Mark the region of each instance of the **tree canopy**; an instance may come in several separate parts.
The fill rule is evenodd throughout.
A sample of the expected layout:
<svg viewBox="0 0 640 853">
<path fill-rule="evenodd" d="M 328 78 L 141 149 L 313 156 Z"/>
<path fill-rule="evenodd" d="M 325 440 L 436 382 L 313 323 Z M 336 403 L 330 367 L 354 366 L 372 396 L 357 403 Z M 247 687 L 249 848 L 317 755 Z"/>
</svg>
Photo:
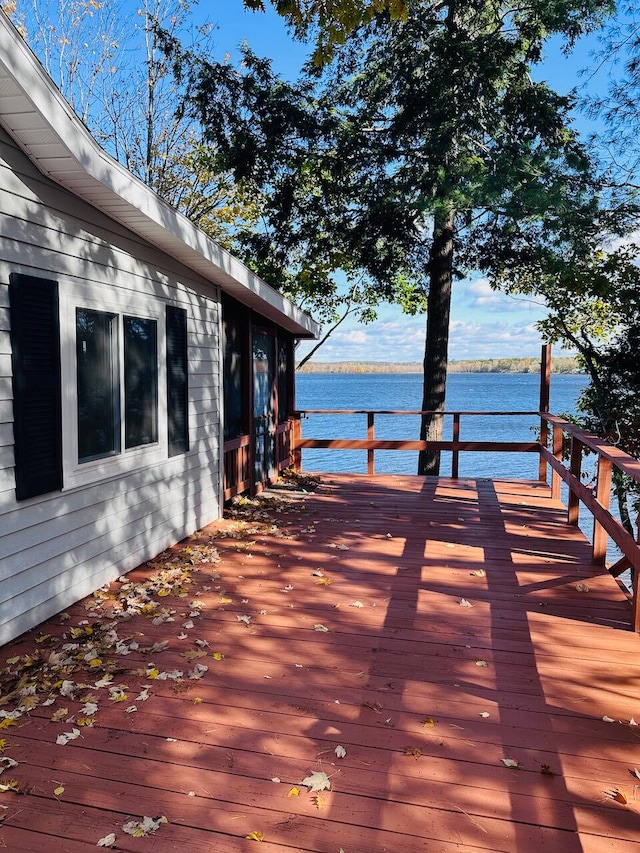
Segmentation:
<svg viewBox="0 0 640 853">
<path fill-rule="evenodd" d="M 475 269 L 490 271 L 498 264 L 514 269 L 526 263 L 530 245 L 544 238 L 559 245 L 571 233 L 593 233 L 598 227 L 599 187 L 588 154 L 571 128 L 572 98 L 558 95 L 545 84 L 533 81 L 530 73 L 550 35 L 562 35 L 569 46 L 577 36 L 597 26 L 613 6 L 600 0 L 539 0 L 524 7 L 512 2 L 407 0 L 403 16 L 383 12 L 353 29 L 325 69 L 309 64 L 305 77 L 294 85 L 278 79 L 269 65 L 246 50 L 242 71 L 174 52 L 178 73 L 191 69 L 189 84 L 195 115 L 237 179 L 260 188 L 267 227 L 253 238 L 255 256 L 276 269 L 298 269 L 297 286 L 328 298 L 334 289 L 336 269 L 354 276 L 364 273 L 378 298 L 428 301 L 423 409 L 439 411 L 444 407 L 450 302 L 453 276 Z M 422 438 L 439 438 L 440 418 L 424 418 Z M 437 472 L 438 458 L 421 458 L 421 472 Z"/>
</svg>

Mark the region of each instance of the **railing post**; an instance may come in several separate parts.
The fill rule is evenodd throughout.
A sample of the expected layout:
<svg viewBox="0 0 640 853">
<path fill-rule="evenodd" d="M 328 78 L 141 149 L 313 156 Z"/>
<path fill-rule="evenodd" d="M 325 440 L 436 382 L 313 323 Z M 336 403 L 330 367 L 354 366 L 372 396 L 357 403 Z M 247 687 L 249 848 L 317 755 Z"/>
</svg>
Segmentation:
<svg viewBox="0 0 640 853">
<path fill-rule="evenodd" d="M 457 479 L 459 475 L 459 450 L 452 450 L 452 478 Z M 453 442 L 459 442 L 460 426 L 460 414 L 456 412 L 453 416 Z"/>
<path fill-rule="evenodd" d="M 613 466 L 611 461 L 599 455 L 597 467 L 596 499 L 608 513 L 610 502 L 612 471 Z M 594 517 L 593 545 L 592 558 L 593 563 L 597 565 L 604 565 L 606 561 L 607 537 L 606 531 L 598 521 Z"/>
<path fill-rule="evenodd" d="M 540 382 L 540 390 L 539 411 L 542 413 L 549 413 L 550 395 L 551 363 L 551 345 L 547 344 L 542 346 L 541 357 Z M 547 422 L 541 417 L 540 436 L 540 442 L 542 446 L 547 447 L 549 431 Z M 539 461 L 539 480 L 546 483 L 547 473 L 547 465 L 541 454 Z"/>
<path fill-rule="evenodd" d="M 553 454 L 558 462 L 562 462 L 563 438 L 563 432 L 561 427 L 554 424 L 553 427 Z M 551 491 L 553 499 L 559 499 L 561 495 L 561 477 L 554 469 L 552 472 L 552 478 Z"/>
<path fill-rule="evenodd" d="M 583 452 L 583 443 L 577 438 L 572 435 L 571 444 L 570 472 L 580 483 L 581 477 L 581 467 Z M 577 494 L 569 487 L 567 520 L 569 524 L 577 526 L 579 522 L 579 514 L 580 500 Z"/>
<path fill-rule="evenodd" d="M 367 414 L 367 440 L 374 441 L 374 412 L 370 411 Z M 375 451 L 372 449 L 367 449 L 367 471 L 368 475 L 373 475 L 375 472 L 374 457 Z"/>
<path fill-rule="evenodd" d="M 293 467 L 302 472 L 302 453 L 299 444 L 302 437 L 302 429 L 301 425 L 302 419 L 300 414 L 295 414 L 292 420 L 291 435 L 291 447 L 293 462 Z"/>
</svg>

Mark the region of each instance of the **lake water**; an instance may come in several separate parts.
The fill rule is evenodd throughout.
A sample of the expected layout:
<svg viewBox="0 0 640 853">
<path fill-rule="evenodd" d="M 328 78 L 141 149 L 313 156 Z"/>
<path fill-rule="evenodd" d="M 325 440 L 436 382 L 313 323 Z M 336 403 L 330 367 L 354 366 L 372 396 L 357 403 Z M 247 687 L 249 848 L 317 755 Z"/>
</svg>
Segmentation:
<svg viewBox="0 0 640 853">
<path fill-rule="evenodd" d="M 303 374 L 296 377 L 296 405 L 298 409 L 420 410 L 423 379 L 420 374 Z M 446 410 L 487 411 L 538 411 L 540 377 L 533 374 L 454 373 L 448 376 Z M 496 441 L 532 441 L 540 421 L 533 416 L 522 415 L 506 417 L 462 417 L 460 435 L 461 440 Z M 460 476 L 537 478 L 538 454 L 460 453 Z M 303 438 L 366 438 L 366 415 L 312 415 L 302 421 Z M 303 469 L 310 471 L 339 471 L 366 472 L 366 451 L 304 450 Z M 559 374 L 551 378 L 551 412 L 558 414 L 574 412 L 578 395 L 587 382 L 585 375 Z M 377 416 L 375 422 L 376 438 L 413 439 L 419 438 L 419 416 Z M 378 451 L 375 456 L 376 473 L 417 473 L 417 451 Z M 451 454 L 442 453 L 441 473 L 444 477 L 451 474 Z M 444 439 L 451 439 L 452 418 L 446 418 Z"/>
</svg>

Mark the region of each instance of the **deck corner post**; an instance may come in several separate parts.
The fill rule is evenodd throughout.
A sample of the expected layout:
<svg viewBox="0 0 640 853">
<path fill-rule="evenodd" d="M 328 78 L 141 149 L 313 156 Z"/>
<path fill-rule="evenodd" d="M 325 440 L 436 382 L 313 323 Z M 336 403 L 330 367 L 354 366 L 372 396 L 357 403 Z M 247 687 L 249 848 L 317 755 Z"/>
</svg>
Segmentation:
<svg viewBox="0 0 640 853">
<path fill-rule="evenodd" d="M 540 380 L 539 413 L 549 414 L 550 398 L 551 363 L 551 344 L 544 344 L 541 351 Z M 547 421 L 541 416 L 540 427 L 540 443 L 541 447 L 548 447 L 549 430 Z M 539 472 L 538 477 L 540 482 L 546 482 L 547 476 L 547 465 L 541 452 L 539 462 Z"/>
</svg>

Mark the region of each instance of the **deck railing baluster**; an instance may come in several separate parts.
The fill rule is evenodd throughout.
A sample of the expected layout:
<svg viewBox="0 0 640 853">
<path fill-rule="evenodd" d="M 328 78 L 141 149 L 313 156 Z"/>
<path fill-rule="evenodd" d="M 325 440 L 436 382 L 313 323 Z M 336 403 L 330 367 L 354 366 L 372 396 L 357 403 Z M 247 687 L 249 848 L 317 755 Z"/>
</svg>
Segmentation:
<svg viewBox="0 0 640 853">
<path fill-rule="evenodd" d="M 576 436 L 571 436 L 571 449 L 570 470 L 573 477 L 580 483 L 581 481 L 582 461 L 584 446 Z M 579 514 L 580 500 L 578 496 L 574 491 L 570 489 L 568 497 L 568 508 L 567 517 L 568 523 L 577 526 L 579 522 Z"/>
<path fill-rule="evenodd" d="M 453 440 L 454 444 L 459 442 L 460 434 L 460 413 L 454 413 L 453 418 Z M 452 477 L 457 479 L 459 475 L 459 450 L 455 448 L 452 452 Z"/>
<path fill-rule="evenodd" d="M 599 455 L 597 466 L 596 502 L 608 513 L 610 504 L 612 472 L 613 466 L 611 460 Z M 607 532 L 603 525 L 599 522 L 598 518 L 594 514 L 593 550 L 593 563 L 599 565 L 604 565 L 606 561 L 607 545 Z"/>
<path fill-rule="evenodd" d="M 372 410 L 367 413 L 367 438 L 370 442 L 374 440 L 374 420 L 375 414 Z M 372 447 L 367 450 L 367 473 L 372 476 L 375 472 L 374 457 L 375 451 Z"/>
</svg>

